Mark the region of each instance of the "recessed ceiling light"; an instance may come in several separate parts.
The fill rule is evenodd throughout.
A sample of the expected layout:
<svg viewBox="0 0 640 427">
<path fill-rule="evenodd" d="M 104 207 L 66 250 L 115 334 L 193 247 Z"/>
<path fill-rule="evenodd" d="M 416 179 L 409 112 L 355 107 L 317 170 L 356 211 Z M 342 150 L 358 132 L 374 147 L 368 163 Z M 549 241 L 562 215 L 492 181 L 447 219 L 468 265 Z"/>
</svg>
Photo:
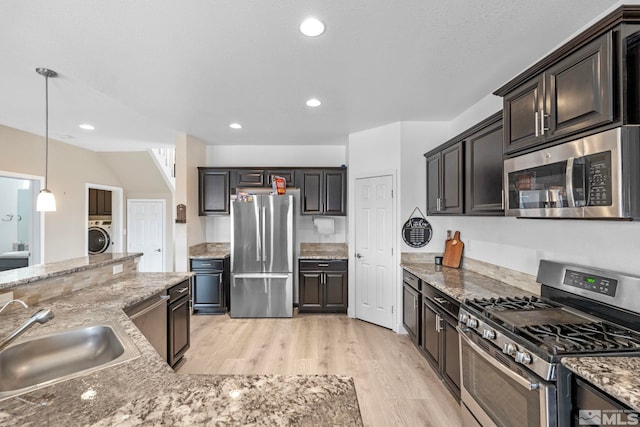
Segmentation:
<svg viewBox="0 0 640 427">
<path fill-rule="evenodd" d="M 317 107 L 321 105 L 321 101 L 315 98 L 312 98 L 306 101 L 306 105 L 310 107 Z"/>
<path fill-rule="evenodd" d="M 94 126 L 90 124 L 84 123 L 79 125 L 79 128 L 86 130 L 95 130 L 95 128 Z"/>
<path fill-rule="evenodd" d="M 229 125 L 230 128 L 235 129 L 241 129 L 242 127 L 242 125 L 238 123 L 233 123 Z"/>
<path fill-rule="evenodd" d="M 299 28 L 302 33 L 303 34 L 310 37 L 316 37 L 324 33 L 325 29 L 325 24 L 316 18 L 310 17 L 305 20 L 301 23 Z"/>
</svg>

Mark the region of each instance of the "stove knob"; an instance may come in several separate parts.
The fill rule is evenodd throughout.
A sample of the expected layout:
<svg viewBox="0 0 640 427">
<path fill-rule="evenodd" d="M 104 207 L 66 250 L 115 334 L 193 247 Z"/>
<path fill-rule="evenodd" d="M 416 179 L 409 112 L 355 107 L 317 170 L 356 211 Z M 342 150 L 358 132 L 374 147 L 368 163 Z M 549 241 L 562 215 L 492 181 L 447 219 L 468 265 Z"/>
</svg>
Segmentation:
<svg viewBox="0 0 640 427">
<path fill-rule="evenodd" d="M 530 354 L 525 352 L 517 351 L 516 354 L 515 358 L 516 362 L 523 364 L 530 364 L 532 360 L 531 356 Z"/>
<path fill-rule="evenodd" d="M 478 321 L 477 319 L 469 318 L 466 323 L 466 326 L 474 329 L 478 327 Z"/>
<path fill-rule="evenodd" d="M 496 334 L 494 330 L 488 329 L 484 329 L 483 332 L 482 336 L 484 339 L 493 340 L 496 338 Z"/>
<path fill-rule="evenodd" d="M 459 316 L 459 320 L 462 324 L 466 324 L 466 323 L 468 319 L 468 315 L 465 313 L 461 313 Z"/>
<path fill-rule="evenodd" d="M 505 343 L 503 347 L 503 353 L 505 354 L 512 355 L 517 352 L 517 348 L 515 344 L 509 343 Z"/>
</svg>

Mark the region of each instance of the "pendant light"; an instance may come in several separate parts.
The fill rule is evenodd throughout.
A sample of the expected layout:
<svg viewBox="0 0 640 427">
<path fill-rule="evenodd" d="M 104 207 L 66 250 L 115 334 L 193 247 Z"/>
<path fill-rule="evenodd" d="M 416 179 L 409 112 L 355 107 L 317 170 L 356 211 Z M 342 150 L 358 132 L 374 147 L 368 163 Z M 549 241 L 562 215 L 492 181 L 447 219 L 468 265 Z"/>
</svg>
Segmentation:
<svg viewBox="0 0 640 427">
<path fill-rule="evenodd" d="M 45 174 L 44 189 L 41 190 L 37 197 L 36 204 L 36 210 L 41 212 L 56 211 L 56 203 L 54 195 L 48 188 L 48 150 L 49 146 L 48 129 L 48 79 L 57 77 L 58 74 L 52 70 L 44 68 L 36 68 L 37 73 L 45 77 L 45 99 L 46 103 L 45 126 L 45 139 L 46 143 L 45 150 Z"/>
</svg>

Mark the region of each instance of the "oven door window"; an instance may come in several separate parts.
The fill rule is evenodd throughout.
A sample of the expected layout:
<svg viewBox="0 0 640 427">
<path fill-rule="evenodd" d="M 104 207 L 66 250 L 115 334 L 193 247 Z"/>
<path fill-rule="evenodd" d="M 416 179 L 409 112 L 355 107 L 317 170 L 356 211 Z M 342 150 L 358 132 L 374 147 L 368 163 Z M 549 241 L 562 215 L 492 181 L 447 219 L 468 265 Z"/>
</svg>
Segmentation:
<svg viewBox="0 0 640 427">
<path fill-rule="evenodd" d="M 547 420 L 541 419 L 546 417 L 546 401 L 545 394 L 552 390 L 538 381 L 532 381 L 540 385 L 538 389 L 532 390 L 523 383 L 530 382 L 503 365 L 503 369 L 496 368 L 495 363 L 502 364 L 498 359 L 494 358 L 490 363 L 487 358 L 493 357 L 489 353 L 479 351 L 468 343 L 466 337 L 462 337 L 461 342 L 463 394 L 462 400 L 481 423 L 487 423 L 487 418 L 496 425 L 505 427 L 520 426 L 540 426 L 547 425 Z M 511 363 L 499 351 L 494 349 L 497 357 L 504 357 L 506 362 Z"/>
</svg>

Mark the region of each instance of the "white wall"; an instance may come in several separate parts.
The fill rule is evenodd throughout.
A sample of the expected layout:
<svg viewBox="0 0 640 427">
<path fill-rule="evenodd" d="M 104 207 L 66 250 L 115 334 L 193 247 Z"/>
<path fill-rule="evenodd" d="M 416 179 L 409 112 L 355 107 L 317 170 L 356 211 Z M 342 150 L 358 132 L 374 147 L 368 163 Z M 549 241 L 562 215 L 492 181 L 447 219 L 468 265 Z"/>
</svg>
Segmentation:
<svg viewBox="0 0 640 427">
<path fill-rule="evenodd" d="M 393 193 L 398 194 L 397 188 L 398 172 L 401 166 L 401 147 L 402 125 L 398 122 L 355 133 L 349 135 L 348 156 L 350 160 L 348 184 L 348 211 L 355 213 L 355 183 L 356 179 L 382 175 L 392 175 L 396 187 Z M 349 218 L 349 234 L 348 240 L 350 244 L 348 269 L 349 273 L 349 297 L 348 316 L 356 317 L 356 309 L 355 305 L 356 297 L 356 263 L 354 255 L 356 248 L 355 232 L 356 228 L 355 223 L 356 217 L 353 213 Z M 393 270 L 392 277 L 396 278 L 400 269 L 397 268 L 399 257 L 396 249 L 392 261 Z M 394 285 L 392 297 L 395 302 L 395 307 L 402 307 L 397 302 L 399 293 Z M 393 330 L 398 331 L 398 321 L 394 319 Z M 395 229 L 392 239 L 396 239 Z M 395 309 L 396 317 L 400 309 Z M 397 218 L 397 211 L 393 217 Z"/>
<path fill-rule="evenodd" d="M 391 174 L 395 175 L 396 212 L 394 212 L 394 227 L 393 236 L 395 249 L 393 262 L 394 268 L 394 296 L 396 317 L 392 328 L 396 331 L 401 331 L 401 309 L 402 305 L 401 280 L 401 271 L 398 267 L 400 259 L 400 251 L 417 251 L 405 244 L 400 233 L 401 227 L 417 205 L 426 215 L 426 173 L 424 153 L 446 141 L 450 133 L 450 122 L 397 122 L 388 125 L 356 133 L 350 135 L 348 148 L 349 168 L 349 209 L 353 213 L 355 202 L 355 179 L 378 174 Z M 350 250 L 349 275 L 349 301 L 355 301 L 355 261 Z M 349 221 L 349 241 L 355 243 L 355 216 L 350 216 Z M 355 316 L 355 308 L 351 304 L 348 315 Z M 439 234 L 442 227 L 433 229 Z"/>
<path fill-rule="evenodd" d="M 86 183 L 92 183 L 120 187 L 120 182 L 97 153 L 71 145 L 49 139 L 49 188 L 56 197 L 57 211 L 45 213 L 45 241 L 44 262 L 51 262 L 78 257 L 85 256 L 87 222 L 86 224 Z M 45 175 L 45 146 L 44 137 L 0 125 L 0 170 L 37 177 Z"/>
<path fill-rule="evenodd" d="M 199 166 L 221 167 L 252 167 L 299 166 L 303 167 L 308 166 L 340 166 L 346 162 L 346 146 L 333 145 L 319 146 L 307 146 L 303 145 L 297 146 L 279 146 L 275 145 L 269 146 L 252 146 L 214 145 L 207 147 L 205 163 L 200 162 Z"/>
<path fill-rule="evenodd" d="M 98 154 L 106 162 L 122 184 L 126 190 L 125 195 L 124 220 L 126 225 L 126 199 L 160 199 L 165 201 L 165 235 L 164 271 L 174 271 L 174 238 L 173 233 L 174 229 L 175 209 L 173 198 L 173 192 L 155 161 L 150 151 L 143 151 L 139 152 L 102 152 Z"/>
<path fill-rule="evenodd" d="M 438 146 L 449 138 L 451 125 L 449 122 L 402 122 L 401 151 L 401 170 L 399 182 L 400 194 L 400 208 L 397 228 L 400 229 L 417 206 L 426 216 L 426 161 L 424 154 L 428 151 Z M 438 218 L 428 218 L 433 230 L 432 240 L 423 248 L 412 248 L 405 243 L 399 234 L 399 245 L 401 252 L 419 252 L 423 251 L 434 252 L 439 251 L 438 242 L 444 241 L 446 234 L 445 229 Z M 416 211 L 415 216 L 421 215 Z"/>
<path fill-rule="evenodd" d="M 20 179 L 0 177 L 0 194 L 2 197 L 2 202 L 0 205 L 0 254 L 4 252 L 12 251 L 12 244 L 18 242 L 18 190 L 22 189 L 23 180 Z"/>
<path fill-rule="evenodd" d="M 204 217 L 198 216 L 198 174 L 197 167 L 202 165 L 202 159 L 206 158 L 205 143 L 189 135 L 183 134 L 178 137 L 176 143 L 176 186 L 174 198 L 174 206 L 181 204 L 186 205 L 186 224 L 175 224 L 174 233 L 175 243 L 174 247 L 175 259 L 175 271 L 180 272 L 189 271 L 188 252 L 189 246 L 204 242 L 206 234 Z"/>
</svg>

